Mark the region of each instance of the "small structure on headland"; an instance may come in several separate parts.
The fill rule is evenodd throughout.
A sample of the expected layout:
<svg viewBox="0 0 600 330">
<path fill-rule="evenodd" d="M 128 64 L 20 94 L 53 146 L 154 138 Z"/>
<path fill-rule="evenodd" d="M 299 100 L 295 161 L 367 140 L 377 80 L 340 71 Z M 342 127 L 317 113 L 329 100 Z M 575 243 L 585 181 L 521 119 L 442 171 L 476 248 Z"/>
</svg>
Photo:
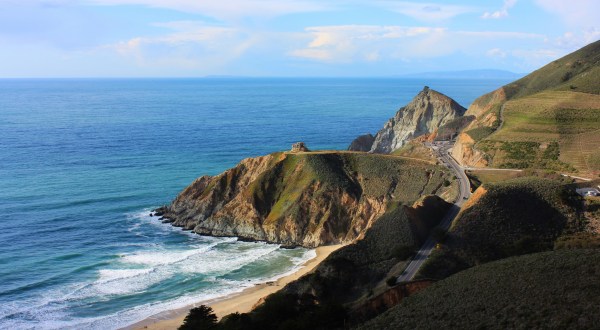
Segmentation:
<svg viewBox="0 0 600 330">
<path fill-rule="evenodd" d="M 304 142 L 296 142 L 298 143 L 294 143 L 292 146 L 291 152 L 308 152 L 310 151 L 306 146 Z"/>
</svg>

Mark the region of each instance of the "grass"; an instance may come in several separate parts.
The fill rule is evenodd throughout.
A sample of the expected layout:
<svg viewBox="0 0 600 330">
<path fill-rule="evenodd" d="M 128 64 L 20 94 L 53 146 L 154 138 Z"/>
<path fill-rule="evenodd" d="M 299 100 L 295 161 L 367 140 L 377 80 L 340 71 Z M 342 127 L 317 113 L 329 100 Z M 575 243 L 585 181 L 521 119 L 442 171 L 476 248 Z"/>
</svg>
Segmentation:
<svg viewBox="0 0 600 330">
<path fill-rule="evenodd" d="M 494 170 L 467 170 L 466 173 L 470 181 L 473 190 L 477 188 L 483 184 L 494 183 L 500 182 L 524 176 L 527 175 L 523 172 L 516 171 Z"/>
<path fill-rule="evenodd" d="M 594 95 L 584 95 L 572 92 L 541 92 L 531 96 L 507 102 L 504 113 L 505 122 L 503 129 L 477 144 L 477 148 L 491 156 L 492 166 L 508 168 L 544 168 L 574 172 L 593 173 L 598 166 L 593 154 L 598 150 L 597 146 L 600 141 L 597 130 L 600 126 L 600 96 Z"/>
<path fill-rule="evenodd" d="M 497 170 L 491 169 L 486 169 L 484 170 L 467 170 L 466 173 L 470 181 L 472 189 L 475 190 L 480 186 L 486 184 L 500 183 L 505 181 L 523 177 L 534 177 L 554 180 L 566 184 L 570 182 L 570 179 L 562 176 L 558 172 L 550 170 L 527 169 L 523 170 L 505 170 L 501 169 Z"/>
<path fill-rule="evenodd" d="M 484 127 L 479 127 L 471 129 L 465 132 L 467 134 L 475 141 L 477 142 L 492 134 L 495 130 L 495 129 L 491 127 L 483 126 Z"/>
<path fill-rule="evenodd" d="M 431 150 L 423 145 L 423 143 L 411 141 L 406 144 L 400 148 L 392 152 L 391 154 L 397 156 L 406 157 L 410 158 L 421 159 L 431 162 L 436 162 L 436 157 L 432 154 Z"/>
<path fill-rule="evenodd" d="M 588 45 L 581 49 L 551 63 L 516 81 L 505 86 L 506 92 L 509 99 L 523 97 L 549 90 L 572 91 L 595 94 L 600 94 L 600 85 L 597 78 L 600 73 L 600 40 Z"/>
<path fill-rule="evenodd" d="M 249 187 L 246 193 L 253 199 L 253 203 L 268 225 L 274 225 L 286 217 L 298 215 L 304 211 L 298 208 L 298 201 L 311 191 L 311 198 L 322 200 L 332 191 L 343 190 L 358 199 L 363 197 L 386 198 L 399 203 L 411 203 L 419 198 L 422 193 L 434 193 L 443 188 L 443 182 L 449 178 L 449 173 L 440 167 L 423 162 L 363 153 L 335 153 L 312 153 L 286 154 L 280 162 L 273 164 L 271 168 L 261 174 Z M 343 211 L 339 216 L 346 216 Z"/>
<path fill-rule="evenodd" d="M 600 73 L 600 40 L 547 65 L 521 79 L 504 86 L 495 92 L 487 94 L 477 99 L 473 104 L 473 109 L 483 109 L 466 133 L 478 142 L 475 147 L 484 152 L 492 167 L 542 168 L 573 172 L 594 176 L 600 175 L 600 152 L 597 147 L 600 142 L 598 131 L 600 127 L 600 82 L 597 78 Z M 539 149 L 528 149 L 533 153 L 530 159 L 515 158 L 507 149 L 513 149 L 514 145 L 505 145 L 526 142 L 539 143 Z M 553 155 L 544 154 L 546 144 L 551 142 L 558 143 L 558 159 Z M 502 129 L 496 130 L 500 125 L 500 110 L 504 105 Z"/>
<path fill-rule="evenodd" d="M 511 329 L 548 328 L 559 329 L 582 328 L 593 328 L 600 324 L 600 315 L 597 311 L 597 307 L 600 303 L 600 289 L 597 278 L 600 274 L 600 250 L 562 250 L 554 252 L 546 252 L 511 258 L 483 265 L 461 272 L 435 284 L 415 295 L 408 297 L 399 305 L 359 327 L 359 329 L 441 329 L 445 328 L 466 329 Z"/>
<path fill-rule="evenodd" d="M 548 250 L 552 249 L 556 240 L 563 235 L 581 232 L 583 223 L 578 214 L 578 207 L 580 200 L 572 190 L 568 190 L 560 181 L 539 178 L 525 177 L 484 185 L 485 191 L 473 204 L 467 206 L 453 223 L 449 231 L 443 248 L 438 251 L 436 257 L 427 261 L 418 274 L 419 278 L 443 278 L 457 271 L 479 264 L 516 255 Z"/>
</svg>

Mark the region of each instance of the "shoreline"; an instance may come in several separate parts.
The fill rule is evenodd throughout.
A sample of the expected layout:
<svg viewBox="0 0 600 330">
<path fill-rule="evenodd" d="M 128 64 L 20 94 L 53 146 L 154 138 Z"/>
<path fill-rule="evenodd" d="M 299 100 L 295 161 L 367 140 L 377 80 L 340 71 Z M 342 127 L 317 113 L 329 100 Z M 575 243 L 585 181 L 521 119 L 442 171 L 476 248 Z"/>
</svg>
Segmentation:
<svg viewBox="0 0 600 330">
<path fill-rule="evenodd" d="M 344 245 L 332 245 L 330 246 L 323 246 L 315 248 L 316 256 L 302 264 L 299 269 L 293 273 L 284 276 L 274 281 L 260 284 L 253 287 L 247 288 L 240 292 L 212 300 L 198 302 L 179 309 L 165 311 L 123 328 L 121 329 L 130 330 L 142 330 L 146 329 L 155 330 L 167 330 L 176 329 L 182 324 L 190 309 L 204 304 L 210 306 L 219 319 L 229 314 L 237 312 L 244 313 L 251 311 L 256 304 L 262 299 L 269 295 L 278 291 L 291 282 L 296 280 L 315 269 L 319 264 L 333 252 Z"/>
</svg>

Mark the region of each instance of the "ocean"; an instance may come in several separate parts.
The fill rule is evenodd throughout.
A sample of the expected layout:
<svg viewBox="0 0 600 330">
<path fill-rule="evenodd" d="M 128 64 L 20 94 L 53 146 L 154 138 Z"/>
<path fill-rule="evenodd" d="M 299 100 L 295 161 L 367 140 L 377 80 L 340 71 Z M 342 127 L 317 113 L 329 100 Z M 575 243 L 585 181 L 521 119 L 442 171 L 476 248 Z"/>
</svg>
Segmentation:
<svg viewBox="0 0 600 330">
<path fill-rule="evenodd" d="M 272 244 L 239 242 L 234 238 L 202 237 L 162 223 L 148 215 L 151 209 L 167 203 L 198 176 L 217 174 L 246 158 L 289 149 L 292 143 L 303 140 L 311 149 L 345 149 L 356 135 L 378 131 L 387 119 L 426 85 L 450 96 L 466 107 L 477 97 L 504 84 L 509 80 L 389 79 L 261 79 L 208 78 L 200 79 L 0 79 L 0 208 L 2 228 L 0 232 L 0 329 L 108 329 L 126 326 L 165 310 L 180 308 L 194 302 L 222 297 L 291 272 L 315 255 L 314 251 L 301 248 L 290 250 Z"/>
</svg>

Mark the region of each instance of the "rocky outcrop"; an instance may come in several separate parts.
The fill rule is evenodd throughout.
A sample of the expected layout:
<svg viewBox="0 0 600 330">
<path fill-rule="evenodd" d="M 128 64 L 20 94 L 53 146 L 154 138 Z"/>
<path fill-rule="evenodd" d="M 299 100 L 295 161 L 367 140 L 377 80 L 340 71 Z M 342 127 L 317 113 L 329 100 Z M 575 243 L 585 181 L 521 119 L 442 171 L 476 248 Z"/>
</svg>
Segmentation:
<svg viewBox="0 0 600 330">
<path fill-rule="evenodd" d="M 406 142 L 419 136 L 431 133 L 443 125 L 461 116 L 465 113 L 466 109 L 450 98 L 440 93 L 425 87 L 411 102 L 397 112 L 394 117 L 390 119 L 376 135 L 370 150 L 371 152 L 380 153 L 390 153 L 402 147 Z M 350 150 L 355 150 L 351 146 Z"/>
<path fill-rule="evenodd" d="M 373 144 L 375 140 L 375 137 L 371 134 L 366 134 L 358 137 L 354 140 L 353 140 L 348 149 L 348 150 L 353 151 L 357 151 L 366 152 L 370 151 Z"/>
<path fill-rule="evenodd" d="M 473 115 L 478 120 L 480 120 L 486 116 L 495 105 L 505 102 L 507 100 L 505 91 L 502 87 L 494 91 L 483 95 L 475 100 L 469 107 L 465 115 Z M 475 127 L 483 124 L 476 121 L 472 123 Z"/>
<path fill-rule="evenodd" d="M 452 157 L 464 166 L 471 167 L 484 167 L 488 166 L 488 162 L 483 152 L 475 148 L 475 142 L 469 135 L 465 133 L 460 133 L 451 151 Z"/>
<path fill-rule="evenodd" d="M 451 152 L 453 157 L 463 166 L 476 167 L 486 167 L 490 164 L 486 158 L 485 153 L 475 147 L 476 141 L 464 132 L 471 130 L 484 127 L 497 128 L 501 108 L 503 103 L 506 102 L 506 93 L 504 88 L 500 88 L 476 99 L 469 107 L 465 114 L 465 117 L 469 116 L 474 118 L 458 137 Z"/>
<path fill-rule="evenodd" d="M 434 170 L 430 164 L 422 162 L 414 162 L 376 155 L 341 153 L 276 153 L 267 156 L 245 159 L 237 166 L 215 177 L 203 176 L 196 180 L 176 197 L 172 204 L 156 211 L 174 225 L 188 229 L 200 234 L 216 236 L 236 236 L 242 239 L 266 241 L 291 246 L 315 247 L 321 245 L 348 243 L 362 237 L 364 233 L 385 211 L 390 201 L 406 203 L 418 199 L 420 191 L 434 192 L 441 188 L 441 182 L 448 176 L 443 172 Z M 402 186 L 407 184 L 424 187 L 417 189 Z"/>
</svg>

